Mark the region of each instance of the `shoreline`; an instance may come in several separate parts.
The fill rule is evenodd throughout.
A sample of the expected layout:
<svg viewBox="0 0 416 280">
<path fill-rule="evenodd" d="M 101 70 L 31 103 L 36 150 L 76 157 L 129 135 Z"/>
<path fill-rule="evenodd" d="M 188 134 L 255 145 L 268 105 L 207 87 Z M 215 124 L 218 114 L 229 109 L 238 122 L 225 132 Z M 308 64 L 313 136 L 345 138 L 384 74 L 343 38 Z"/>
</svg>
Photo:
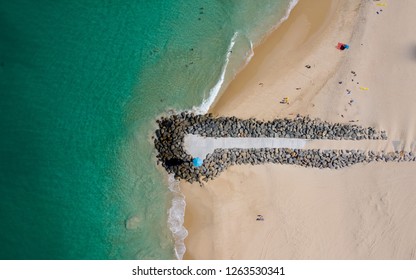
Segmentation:
<svg viewBox="0 0 416 280">
<path fill-rule="evenodd" d="M 185 228 L 190 232 L 185 241 L 187 250 L 184 259 L 415 259 L 416 227 L 412 222 L 416 217 L 416 195 L 412 190 L 416 178 L 411 164 L 375 164 L 353 167 L 339 171 L 306 169 L 301 167 L 266 164 L 254 166 L 232 166 L 203 188 L 198 185 L 181 182 L 180 187 L 186 198 Z M 416 101 L 413 94 L 416 82 L 411 78 L 415 65 L 410 54 L 415 20 L 410 12 L 416 8 L 416 4 L 408 0 L 398 3 L 389 3 L 382 11 L 371 2 L 349 1 L 333 1 L 326 18 L 317 29 L 319 34 L 315 36 L 307 36 L 300 26 L 308 27 L 307 11 L 313 14 L 313 10 L 300 10 L 311 3 L 300 0 L 289 18 L 257 48 L 251 61 L 236 77 L 210 111 L 216 115 L 269 120 L 278 117 L 289 117 L 298 114 L 321 118 L 326 121 L 347 123 L 353 121 L 361 125 L 385 129 L 390 138 L 401 148 L 413 150 L 416 137 L 416 115 L 413 111 Z M 351 43 L 351 50 L 341 52 L 334 48 L 337 42 Z M 269 42 L 286 24 L 288 28 L 275 45 Z M 392 141 L 378 147 L 387 151 L 392 150 Z M 279 100 L 288 96 L 290 104 L 280 104 Z M 264 215 L 264 222 L 256 221 L 256 215 Z M 367 87 L 368 91 L 360 90 L 360 86 Z M 401 36 L 396 36 L 399 29 Z"/>
</svg>

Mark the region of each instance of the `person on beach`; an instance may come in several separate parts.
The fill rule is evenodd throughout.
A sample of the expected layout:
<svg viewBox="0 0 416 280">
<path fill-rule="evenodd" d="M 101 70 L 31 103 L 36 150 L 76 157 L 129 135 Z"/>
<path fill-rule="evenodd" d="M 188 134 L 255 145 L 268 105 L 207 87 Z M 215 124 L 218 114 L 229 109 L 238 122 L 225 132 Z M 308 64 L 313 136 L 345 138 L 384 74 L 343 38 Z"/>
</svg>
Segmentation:
<svg viewBox="0 0 416 280">
<path fill-rule="evenodd" d="M 256 221 L 264 221 L 264 217 L 261 215 L 257 215 Z"/>
</svg>

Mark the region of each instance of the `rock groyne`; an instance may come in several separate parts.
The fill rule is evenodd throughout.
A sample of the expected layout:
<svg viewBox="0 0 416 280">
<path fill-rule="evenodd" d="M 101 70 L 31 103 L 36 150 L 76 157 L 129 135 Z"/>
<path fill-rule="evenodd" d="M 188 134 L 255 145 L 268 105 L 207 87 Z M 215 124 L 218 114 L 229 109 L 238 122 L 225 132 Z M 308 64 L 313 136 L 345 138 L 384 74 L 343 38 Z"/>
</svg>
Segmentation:
<svg viewBox="0 0 416 280">
<path fill-rule="evenodd" d="M 192 163 L 192 156 L 184 150 L 184 135 L 189 134 L 196 134 L 208 137 L 271 137 L 311 139 L 350 140 L 361 140 L 365 139 L 380 140 L 388 140 L 385 131 L 378 131 L 371 127 L 364 127 L 352 124 L 331 123 L 317 119 L 301 116 L 291 119 L 277 119 L 265 122 L 253 119 L 244 120 L 234 117 L 224 117 L 214 118 L 211 114 L 199 115 L 184 112 L 180 114 L 160 118 L 157 122 L 159 126 L 155 133 L 154 143 L 158 152 L 157 161 L 170 173 L 174 174 L 176 179 L 183 179 L 191 183 L 207 181 L 216 177 L 230 165 L 274 163 L 279 164 L 289 164 L 307 167 L 337 169 L 347 167 L 359 163 L 367 163 L 375 161 L 416 161 L 415 155 L 410 152 L 398 152 L 390 153 L 354 150 L 284 149 L 271 149 L 267 148 L 259 149 L 217 149 L 205 158 L 201 167 L 195 167 Z"/>
</svg>

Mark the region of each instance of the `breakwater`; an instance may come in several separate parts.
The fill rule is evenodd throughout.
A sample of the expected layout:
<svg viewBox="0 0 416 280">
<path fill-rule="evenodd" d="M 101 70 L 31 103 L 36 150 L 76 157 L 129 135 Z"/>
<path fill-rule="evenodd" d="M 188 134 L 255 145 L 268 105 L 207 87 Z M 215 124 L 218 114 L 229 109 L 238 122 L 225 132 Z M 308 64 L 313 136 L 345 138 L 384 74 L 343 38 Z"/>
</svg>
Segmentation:
<svg viewBox="0 0 416 280">
<path fill-rule="evenodd" d="M 210 114 L 196 115 L 192 113 L 183 112 L 180 114 L 163 117 L 157 121 L 159 128 L 155 131 L 154 143 L 157 150 L 157 162 L 178 179 L 183 179 L 191 183 L 207 181 L 216 177 L 230 165 L 275 163 L 280 164 L 289 164 L 307 167 L 337 169 L 347 167 L 359 163 L 367 163 L 375 161 L 416 161 L 416 156 L 411 152 L 398 151 L 391 153 L 355 150 L 331 150 L 309 149 L 311 150 L 282 148 L 276 149 L 269 148 L 253 149 L 217 149 L 203 160 L 202 166 L 196 168 L 192 162 L 193 157 L 184 150 L 184 135 L 193 134 L 209 137 L 270 137 L 312 139 L 347 140 L 387 140 L 387 135 L 385 131 L 379 131 L 371 127 L 364 127 L 352 124 L 331 123 L 317 119 L 312 119 L 306 116 L 298 116 L 293 119 L 277 119 L 270 121 L 261 121 L 253 119 L 241 119 L 234 117 L 220 117 L 216 118 Z"/>
</svg>

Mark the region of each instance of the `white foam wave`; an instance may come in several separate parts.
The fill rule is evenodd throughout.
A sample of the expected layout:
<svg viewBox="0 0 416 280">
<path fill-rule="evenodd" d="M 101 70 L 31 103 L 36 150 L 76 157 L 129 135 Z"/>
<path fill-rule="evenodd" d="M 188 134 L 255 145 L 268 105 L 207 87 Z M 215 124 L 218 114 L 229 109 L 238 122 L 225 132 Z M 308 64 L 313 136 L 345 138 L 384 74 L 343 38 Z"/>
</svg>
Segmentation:
<svg viewBox="0 0 416 280">
<path fill-rule="evenodd" d="M 284 19 L 283 20 L 283 21 L 287 19 L 289 17 L 290 13 L 297 4 L 298 4 L 299 0 L 293 0 L 291 1 L 290 1 L 288 10 L 287 11 Z"/>
<path fill-rule="evenodd" d="M 246 66 L 251 60 L 254 55 L 254 50 L 253 43 L 250 39 L 250 48 L 246 54 L 246 58 L 244 66 Z"/>
<path fill-rule="evenodd" d="M 200 106 L 196 108 L 193 109 L 196 113 L 203 114 L 207 113 L 212 104 L 214 103 L 215 99 L 220 91 L 223 84 L 228 64 L 229 64 L 230 57 L 238 35 L 238 32 L 235 32 L 232 37 L 228 48 L 227 51 L 225 63 L 222 68 L 220 77 L 216 84 L 215 84 L 213 88 L 210 89 L 208 98 L 204 100 Z"/>
<path fill-rule="evenodd" d="M 291 12 L 297 4 L 298 4 L 299 0 L 294 0 L 290 1 L 288 9 L 287 9 L 285 14 L 283 18 L 276 24 L 272 30 L 272 31 L 276 29 L 279 25 L 288 19 Z"/>
<path fill-rule="evenodd" d="M 184 195 L 180 192 L 179 183 L 171 173 L 168 176 L 169 189 L 172 193 L 173 197 L 172 200 L 172 204 L 168 212 L 168 222 L 169 228 L 173 235 L 175 242 L 175 253 L 178 260 L 182 259 L 185 253 L 186 249 L 184 242 L 184 240 L 187 236 L 188 232 L 183 225 L 184 221 L 185 210 L 186 204 Z"/>
</svg>

